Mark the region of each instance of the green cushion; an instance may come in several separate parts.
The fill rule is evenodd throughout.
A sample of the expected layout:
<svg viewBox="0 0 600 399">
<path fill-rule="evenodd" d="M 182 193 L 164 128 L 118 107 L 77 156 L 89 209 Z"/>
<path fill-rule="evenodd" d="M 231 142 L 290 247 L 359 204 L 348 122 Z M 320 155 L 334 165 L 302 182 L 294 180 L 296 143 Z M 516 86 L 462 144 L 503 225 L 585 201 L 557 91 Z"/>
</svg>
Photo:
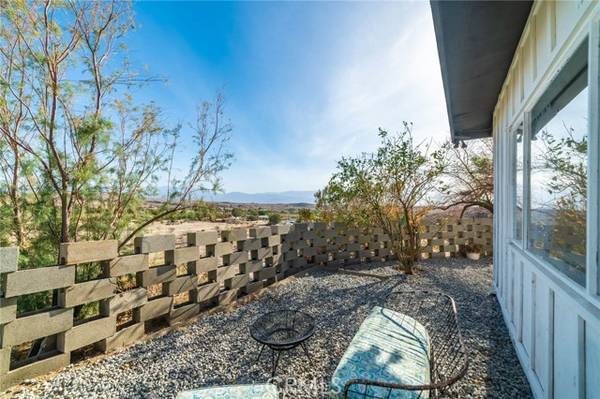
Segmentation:
<svg viewBox="0 0 600 399">
<path fill-rule="evenodd" d="M 430 341 L 427 331 L 422 325 L 412 318 L 401 313 L 380 307 L 374 307 L 360 327 L 342 358 L 332 377 L 332 381 L 330 386 L 332 397 L 343 398 L 345 383 L 353 379 L 366 379 L 394 383 L 414 385 L 430 384 L 430 367 L 429 363 Z M 349 393 L 348 398 L 362 398 L 364 393 L 377 397 L 393 399 L 408 399 L 429 397 L 429 391 L 392 390 L 389 396 L 390 391 L 386 388 L 358 385 L 352 385 L 350 390 L 358 393 Z"/>
<path fill-rule="evenodd" d="M 195 390 L 180 392 L 175 399 L 279 399 L 278 391 L 275 385 L 269 384 L 256 384 L 254 385 L 237 385 L 213 387 L 202 388 Z"/>
</svg>

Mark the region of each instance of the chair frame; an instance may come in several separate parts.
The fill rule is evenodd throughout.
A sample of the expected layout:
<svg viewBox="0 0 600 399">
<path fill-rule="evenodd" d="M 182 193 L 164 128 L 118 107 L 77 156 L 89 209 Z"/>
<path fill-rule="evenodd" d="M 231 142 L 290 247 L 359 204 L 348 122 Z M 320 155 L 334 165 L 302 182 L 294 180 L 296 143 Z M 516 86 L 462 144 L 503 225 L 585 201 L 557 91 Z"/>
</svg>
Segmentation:
<svg viewBox="0 0 600 399">
<path fill-rule="evenodd" d="M 451 296 L 440 292 L 427 290 L 409 290 L 405 291 L 393 291 L 384 298 L 384 307 L 393 310 L 398 311 L 415 319 L 425 327 L 430 337 L 431 346 L 430 360 L 430 384 L 420 385 L 398 384 L 367 379 L 351 379 L 344 386 L 344 398 L 347 399 L 351 393 L 353 398 L 378 399 L 390 398 L 395 390 L 419 391 L 418 399 L 422 397 L 422 392 L 429 392 L 429 398 L 437 398 L 452 385 L 465 376 L 468 370 L 470 359 L 470 355 L 464 344 L 463 338 L 458 323 L 458 316 L 455 301 Z M 388 388 L 386 396 L 376 396 L 369 393 L 369 387 Z M 365 391 L 361 392 L 360 387 Z"/>
</svg>

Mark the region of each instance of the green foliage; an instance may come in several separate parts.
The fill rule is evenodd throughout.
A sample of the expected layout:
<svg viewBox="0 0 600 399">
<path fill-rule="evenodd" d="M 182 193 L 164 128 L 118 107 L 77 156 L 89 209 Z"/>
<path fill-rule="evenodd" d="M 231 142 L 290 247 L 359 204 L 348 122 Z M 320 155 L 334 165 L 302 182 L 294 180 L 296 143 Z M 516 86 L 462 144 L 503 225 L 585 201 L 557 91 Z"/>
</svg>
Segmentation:
<svg viewBox="0 0 600 399">
<path fill-rule="evenodd" d="M 226 150 L 232 127 L 225 115 L 223 94 L 218 92 L 213 101 L 204 101 L 198 106 L 196 118 L 192 124 L 168 126 L 159 106 L 154 103 L 140 103 L 133 92 L 140 84 L 155 81 L 154 77 L 141 75 L 130 61 L 125 44 L 128 32 L 135 27 L 131 2 L 113 1 L 104 2 L 4 2 L 0 8 L 0 48 L 11 51 L 0 51 L 0 165 L 4 173 L 0 179 L 0 245 L 18 245 L 20 249 L 19 267 L 26 268 L 57 264 L 59 243 L 73 241 L 118 239 L 123 246 L 144 228 L 156 221 L 166 218 L 200 220 L 218 217 L 218 211 L 194 200 L 202 193 L 220 189 L 220 172 L 230 166 L 233 155 Z M 188 169 L 178 177 L 172 174 L 179 138 L 185 127 L 194 143 Z M 37 309 L 56 299 L 52 293 L 43 293 L 25 297 L 18 305 L 21 311 Z M 168 199 L 154 208 L 148 208 L 146 199 L 157 194 L 165 174 L 168 179 Z M 77 280 L 82 281 L 99 276 L 100 267 L 94 264 L 90 268 L 78 267 Z"/>
<path fill-rule="evenodd" d="M 280 223 L 281 221 L 281 215 L 277 213 L 271 213 L 269 216 L 269 224 L 272 225 L 276 225 Z"/>
<path fill-rule="evenodd" d="M 435 190 L 446 164 L 446 155 L 444 150 L 431 151 L 429 145 L 413 143 L 412 125 L 405 122 L 402 131 L 397 134 L 391 134 L 379 128 L 380 145 L 374 153 L 364 153 L 355 157 L 344 157 L 338 163 L 336 171 L 325 188 L 316 194 L 318 212 L 326 220 L 337 221 L 366 228 L 379 227 L 390 236 L 393 249 L 407 273 L 412 273 L 412 266 L 418 255 L 419 249 L 419 229 L 422 218 L 428 211 L 431 200 L 428 195 Z"/>
<path fill-rule="evenodd" d="M 301 208 L 298 212 L 298 222 L 303 223 L 309 222 L 314 220 L 314 215 L 310 208 Z"/>
</svg>

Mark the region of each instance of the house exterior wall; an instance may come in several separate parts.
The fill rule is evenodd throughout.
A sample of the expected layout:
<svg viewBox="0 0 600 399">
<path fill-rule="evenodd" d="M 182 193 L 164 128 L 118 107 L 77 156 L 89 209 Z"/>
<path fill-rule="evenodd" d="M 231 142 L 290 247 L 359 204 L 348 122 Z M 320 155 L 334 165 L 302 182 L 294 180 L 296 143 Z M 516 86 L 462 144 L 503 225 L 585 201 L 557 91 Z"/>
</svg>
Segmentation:
<svg viewBox="0 0 600 399">
<path fill-rule="evenodd" d="M 599 89 L 600 1 L 541 1 L 534 4 L 494 111 L 494 120 L 496 208 L 494 226 L 494 282 L 497 296 L 518 355 L 536 398 L 600 398 L 600 303 L 598 249 L 599 212 L 600 204 L 598 191 L 599 179 Z M 515 131 L 521 124 L 526 138 L 530 134 L 531 110 L 574 51 L 587 36 L 589 40 L 588 73 L 588 141 L 587 247 L 585 287 L 573 281 L 528 250 L 525 238 L 515 241 L 513 231 L 516 221 L 513 212 L 513 197 L 516 186 L 513 179 L 513 166 Z M 523 164 L 528 165 L 528 146 L 525 140 Z M 527 204 L 529 191 L 525 188 L 523 204 Z M 528 184 L 526 173 L 524 187 Z"/>
</svg>

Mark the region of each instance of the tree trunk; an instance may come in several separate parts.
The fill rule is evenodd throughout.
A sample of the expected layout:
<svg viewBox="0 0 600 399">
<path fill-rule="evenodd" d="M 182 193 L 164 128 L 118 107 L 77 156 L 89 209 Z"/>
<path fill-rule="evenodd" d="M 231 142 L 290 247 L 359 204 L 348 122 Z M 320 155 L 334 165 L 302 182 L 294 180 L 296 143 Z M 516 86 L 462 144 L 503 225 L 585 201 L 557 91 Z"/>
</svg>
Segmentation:
<svg viewBox="0 0 600 399">
<path fill-rule="evenodd" d="M 69 242 L 69 214 L 67 194 L 67 188 L 63 186 L 63 192 L 61 195 L 61 227 L 60 242 L 63 243 Z"/>
<path fill-rule="evenodd" d="M 22 218 L 19 194 L 18 182 L 19 180 L 20 156 L 18 149 L 16 145 L 12 145 L 14 156 L 15 161 L 10 191 L 11 200 L 13 204 L 13 221 L 15 230 L 15 234 L 16 242 L 17 246 L 21 247 L 23 243 L 24 235 L 22 223 Z"/>
</svg>

